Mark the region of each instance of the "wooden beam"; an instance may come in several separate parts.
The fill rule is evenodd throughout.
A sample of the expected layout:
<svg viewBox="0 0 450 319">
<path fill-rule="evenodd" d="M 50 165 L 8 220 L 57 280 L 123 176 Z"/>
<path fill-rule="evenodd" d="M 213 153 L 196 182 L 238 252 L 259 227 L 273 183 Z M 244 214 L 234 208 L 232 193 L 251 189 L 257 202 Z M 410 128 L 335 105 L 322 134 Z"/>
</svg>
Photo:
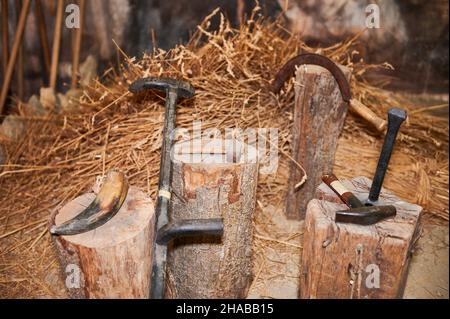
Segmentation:
<svg viewBox="0 0 450 319">
<path fill-rule="evenodd" d="M 302 65 L 297 72 L 295 88 L 294 122 L 292 128 L 293 144 L 292 156 L 297 163 L 291 163 L 286 200 L 286 218 L 299 220 L 304 218 L 307 204 L 313 197 L 316 187 L 320 184 L 322 175 L 332 171 L 338 136 L 342 130 L 348 107 L 347 103 L 342 99 L 338 84 L 333 76 L 328 70 L 316 65 Z M 348 68 L 341 67 L 348 79 L 351 73 Z M 299 163 L 303 170 L 298 168 Z"/>
</svg>

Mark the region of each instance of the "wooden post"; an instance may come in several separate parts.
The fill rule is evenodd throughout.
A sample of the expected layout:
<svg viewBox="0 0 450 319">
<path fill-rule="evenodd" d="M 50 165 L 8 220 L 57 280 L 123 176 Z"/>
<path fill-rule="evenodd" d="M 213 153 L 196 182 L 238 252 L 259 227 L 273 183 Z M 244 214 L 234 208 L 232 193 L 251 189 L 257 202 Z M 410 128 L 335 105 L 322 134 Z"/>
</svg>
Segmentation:
<svg viewBox="0 0 450 319">
<path fill-rule="evenodd" d="M 84 28 L 85 3 L 85 0 L 79 0 L 80 14 L 80 27 L 75 30 L 75 39 L 73 43 L 72 56 L 72 68 L 71 89 L 75 89 L 77 86 L 79 74 L 79 65 L 81 45 L 82 35 Z"/>
<path fill-rule="evenodd" d="M 305 231 L 301 265 L 300 288 L 300 298 L 336 298 L 373 299 L 402 298 L 410 259 L 415 243 L 420 235 L 420 215 L 423 207 L 404 202 L 389 191 L 382 190 L 380 199 L 383 204 L 394 205 L 397 209 L 397 214 L 395 218 L 387 219 L 374 225 L 366 226 L 352 224 L 334 223 L 334 215 L 336 210 L 348 209 L 340 200 L 325 184 L 321 184 L 317 190 L 316 199 L 311 200 L 308 205 L 305 221 Z M 363 200 L 367 198 L 372 180 L 364 177 L 358 177 L 351 180 L 342 180 L 343 185 L 355 194 L 359 199 Z"/>
<path fill-rule="evenodd" d="M 154 207 L 152 201 L 146 194 L 134 187 L 130 187 L 126 200 L 117 214 L 108 222 L 96 229 L 85 233 L 69 236 L 52 236 L 58 254 L 65 283 L 70 297 L 75 298 L 148 298 L 152 259 L 152 250 L 154 238 Z M 54 213 L 49 226 L 54 224 L 58 225 L 80 213 L 95 197 L 95 193 L 89 193 L 76 198 Z"/>
<path fill-rule="evenodd" d="M 51 62 L 50 75 L 49 86 L 55 91 L 57 79 L 60 48 L 63 19 L 64 7 L 64 0 L 58 0 L 56 16 L 53 36 L 52 53 Z"/>
<path fill-rule="evenodd" d="M 6 73 L 9 57 L 9 28 L 8 5 L 8 0 L 1 0 L 1 9 L 2 9 L 1 13 L 2 41 L 2 69 L 4 78 L 2 79 L 4 83 L 6 77 Z"/>
<path fill-rule="evenodd" d="M 24 97 L 24 65 L 23 42 L 22 39 L 19 45 L 17 63 L 16 75 L 17 79 L 17 95 L 20 101 L 22 101 Z M 21 8 L 22 6 L 21 0 L 16 0 L 15 3 L 17 14 L 17 21 L 19 21 Z M 17 28 L 19 28 L 19 25 L 17 25 Z"/>
<path fill-rule="evenodd" d="M 44 69 L 45 70 L 44 74 L 49 77 L 50 69 L 50 53 L 48 40 L 47 35 L 47 28 L 46 24 L 45 15 L 42 8 L 41 0 L 35 0 L 35 11 L 37 27 L 39 32 L 39 36 L 42 49 Z"/>
<path fill-rule="evenodd" d="M 3 109 L 8 95 L 8 91 L 10 86 L 10 82 L 13 74 L 14 68 L 18 54 L 19 48 L 21 44 L 28 15 L 31 0 L 24 0 L 21 10 L 16 31 L 12 49 L 10 57 L 8 61 L 0 94 L 0 115 L 3 114 Z"/>
<path fill-rule="evenodd" d="M 291 164 L 286 201 L 286 217 L 290 219 L 304 219 L 307 203 L 313 198 L 316 188 L 320 183 L 323 174 L 332 170 L 338 138 L 342 129 L 347 112 L 348 106 L 342 99 L 337 82 L 328 70 L 316 65 L 302 65 L 296 75 L 295 97 L 292 156 L 303 168 L 306 173 L 306 181 L 304 174 L 295 163 Z M 347 68 L 341 67 L 348 79 L 351 73 Z M 296 188 L 296 185 L 303 181 L 303 184 Z"/>
<path fill-rule="evenodd" d="M 255 208 L 258 167 L 256 152 L 254 148 L 239 142 L 234 141 L 234 153 L 232 140 L 214 140 L 201 141 L 197 140 L 177 143 L 174 148 L 172 191 L 171 216 L 173 220 L 197 218 L 224 218 L 224 234 L 221 239 L 201 238 L 176 240 L 169 248 L 168 265 L 168 297 L 179 298 L 245 298 L 252 278 L 253 213 Z"/>
</svg>

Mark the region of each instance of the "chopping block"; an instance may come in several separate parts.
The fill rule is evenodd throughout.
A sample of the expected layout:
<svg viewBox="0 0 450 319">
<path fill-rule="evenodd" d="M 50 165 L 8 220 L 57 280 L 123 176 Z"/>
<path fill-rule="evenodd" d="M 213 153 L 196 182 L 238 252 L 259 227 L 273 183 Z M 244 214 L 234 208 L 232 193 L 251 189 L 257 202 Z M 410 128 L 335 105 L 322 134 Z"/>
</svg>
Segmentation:
<svg viewBox="0 0 450 319">
<path fill-rule="evenodd" d="M 415 244 L 421 234 L 420 219 L 422 207 L 417 205 L 405 202 L 386 189 L 381 189 L 380 200 L 380 205 L 394 205 L 397 210 L 396 216 L 373 225 L 368 226 L 345 223 L 335 223 L 335 211 L 348 209 L 328 186 L 323 183 L 317 187 L 315 197 L 308 204 L 305 219 L 305 227 L 301 266 L 299 297 L 303 299 L 329 298 L 338 299 L 375 299 L 402 298 L 408 272 L 408 267 Z M 367 198 L 372 181 L 365 177 L 357 177 L 350 180 L 342 180 L 343 185 L 363 201 Z"/>
</svg>

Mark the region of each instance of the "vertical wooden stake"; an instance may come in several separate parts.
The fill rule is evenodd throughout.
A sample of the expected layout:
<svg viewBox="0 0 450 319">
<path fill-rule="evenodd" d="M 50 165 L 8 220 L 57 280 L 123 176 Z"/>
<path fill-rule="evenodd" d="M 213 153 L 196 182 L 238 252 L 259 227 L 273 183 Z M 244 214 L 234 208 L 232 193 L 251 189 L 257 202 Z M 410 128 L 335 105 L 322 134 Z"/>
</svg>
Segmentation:
<svg viewBox="0 0 450 319">
<path fill-rule="evenodd" d="M 17 65 L 16 75 L 17 79 L 17 95 L 19 99 L 19 100 L 23 100 L 24 96 L 24 61 L 23 46 L 23 42 L 21 39 L 19 46 Z M 22 5 L 21 0 L 16 0 L 15 4 L 16 6 L 16 10 L 19 14 L 21 10 Z M 20 16 L 18 13 L 18 17 L 17 15 L 18 21 Z"/>
<path fill-rule="evenodd" d="M 236 16 L 238 21 L 237 21 L 240 26 L 243 22 L 245 13 L 245 0 L 237 0 Z"/>
<path fill-rule="evenodd" d="M 59 55 L 61 38 L 62 29 L 63 15 L 64 0 L 58 0 L 56 16 L 53 40 L 51 66 L 49 86 L 54 90 L 56 87 L 57 75 L 59 59 Z"/>
<path fill-rule="evenodd" d="M 297 184 L 305 178 L 304 174 L 295 164 L 291 164 L 286 201 L 286 216 L 290 219 L 304 219 L 307 203 L 313 198 L 316 187 L 321 183 L 321 176 L 325 173 L 332 171 L 338 137 L 342 129 L 348 107 L 347 103 L 343 101 L 337 82 L 330 72 L 320 66 L 312 65 L 302 65 L 298 71 L 296 78 L 298 84 L 295 88 L 295 98 L 293 136 L 293 152 L 292 156 L 303 168 L 306 173 L 306 181 L 296 189 Z M 341 67 L 349 79 L 350 71 L 346 68 Z"/>
<path fill-rule="evenodd" d="M 47 30 L 46 26 L 45 15 L 42 9 L 42 7 L 41 0 L 35 0 L 35 12 L 37 19 L 38 28 L 41 46 L 42 46 L 42 50 L 44 63 L 45 72 L 48 77 L 50 73 L 50 53 L 48 40 L 47 35 Z"/>
<path fill-rule="evenodd" d="M 9 58 L 9 28 L 8 9 L 8 0 L 1 0 L 2 9 L 1 13 L 2 27 L 2 65 L 4 78 L 6 78 L 6 74 L 7 66 Z"/>
<path fill-rule="evenodd" d="M 10 83 L 13 73 L 18 53 L 19 48 L 23 35 L 28 14 L 31 0 L 24 0 L 19 19 L 18 26 L 15 36 L 13 46 L 11 53 L 11 56 L 8 62 L 3 84 L 2 89 L 0 95 L 0 114 L 4 113 L 3 112 L 4 104 L 5 104 L 9 88 Z"/>
<path fill-rule="evenodd" d="M 79 71 L 80 50 L 81 46 L 82 35 L 84 27 L 85 2 L 85 0 L 79 0 L 80 14 L 80 25 L 78 29 L 75 29 L 75 37 L 74 46 L 72 54 L 73 54 L 72 67 L 72 71 L 71 88 L 76 88 L 77 86 Z"/>
</svg>

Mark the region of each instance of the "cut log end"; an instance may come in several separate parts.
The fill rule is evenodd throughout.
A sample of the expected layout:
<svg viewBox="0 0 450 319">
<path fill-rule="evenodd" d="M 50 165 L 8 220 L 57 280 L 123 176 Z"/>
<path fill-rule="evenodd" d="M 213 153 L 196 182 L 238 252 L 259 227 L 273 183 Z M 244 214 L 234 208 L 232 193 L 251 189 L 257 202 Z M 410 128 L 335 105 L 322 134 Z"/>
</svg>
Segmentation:
<svg viewBox="0 0 450 319">
<path fill-rule="evenodd" d="M 68 236 L 53 236 L 64 277 L 69 266 L 80 271 L 80 282 L 67 288 L 69 295 L 73 298 L 148 298 L 151 271 L 152 251 L 154 236 L 154 206 L 150 197 L 135 187 L 130 187 L 126 200 L 117 214 L 105 224 L 93 230 L 80 234 Z M 76 198 L 54 213 L 50 227 L 54 225 L 58 225 L 76 216 L 95 199 L 95 193 L 87 193 Z"/>
</svg>

